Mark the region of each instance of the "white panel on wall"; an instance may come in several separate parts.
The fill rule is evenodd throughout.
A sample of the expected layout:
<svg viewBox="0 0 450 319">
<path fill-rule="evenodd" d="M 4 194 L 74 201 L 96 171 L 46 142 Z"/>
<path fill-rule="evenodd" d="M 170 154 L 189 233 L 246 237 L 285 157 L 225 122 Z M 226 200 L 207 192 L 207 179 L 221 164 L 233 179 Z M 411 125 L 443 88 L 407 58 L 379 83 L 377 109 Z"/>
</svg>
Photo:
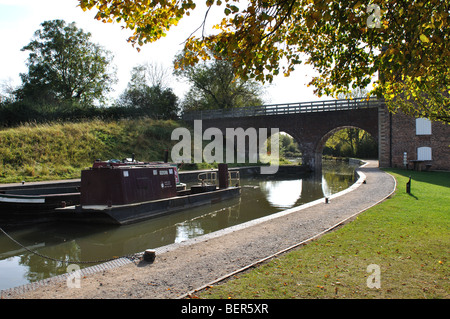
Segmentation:
<svg viewBox="0 0 450 319">
<path fill-rule="evenodd" d="M 432 160 L 432 149 L 429 147 L 419 147 L 417 150 L 417 160 L 429 161 Z"/>
<path fill-rule="evenodd" d="M 431 129 L 431 122 L 429 119 L 423 118 L 417 118 L 416 121 L 416 135 L 428 135 L 432 134 Z"/>
</svg>

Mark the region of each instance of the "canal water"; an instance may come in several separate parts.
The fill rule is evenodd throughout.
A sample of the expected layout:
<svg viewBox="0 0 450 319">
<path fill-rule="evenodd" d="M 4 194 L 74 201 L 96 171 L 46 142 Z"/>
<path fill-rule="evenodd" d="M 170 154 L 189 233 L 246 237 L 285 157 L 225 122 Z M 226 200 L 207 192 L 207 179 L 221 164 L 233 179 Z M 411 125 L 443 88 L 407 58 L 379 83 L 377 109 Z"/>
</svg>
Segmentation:
<svg viewBox="0 0 450 319">
<path fill-rule="evenodd" d="M 111 226 L 52 223 L 38 225 L 8 232 L 12 237 L 29 249 L 58 260 L 93 261 L 102 260 L 141 252 L 145 250 L 180 242 L 294 207 L 301 205 L 338 192 L 350 186 L 354 181 L 354 170 L 357 166 L 342 162 L 324 161 L 322 175 L 318 176 L 311 174 L 293 177 L 259 176 L 241 178 L 242 193 L 240 198 L 230 200 L 209 206 L 199 207 L 175 214 L 121 227 Z M 43 258 L 27 251 L 0 233 L 0 290 L 11 288 L 62 274 L 67 272 L 67 264 Z"/>
</svg>

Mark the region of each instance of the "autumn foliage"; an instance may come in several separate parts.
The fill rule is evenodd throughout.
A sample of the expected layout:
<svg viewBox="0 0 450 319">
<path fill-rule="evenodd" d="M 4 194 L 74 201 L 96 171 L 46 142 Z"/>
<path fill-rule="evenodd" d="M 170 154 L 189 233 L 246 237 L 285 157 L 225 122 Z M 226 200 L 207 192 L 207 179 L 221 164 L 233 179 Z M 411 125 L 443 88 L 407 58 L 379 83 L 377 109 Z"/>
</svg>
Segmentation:
<svg viewBox="0 0 450 319">
<path fill-rule="evenodd" d="M 346 0 L 253 0 L 242 2 L 235 0 L 206 0 L 207 8 L 220 5 L 223 9 L 223 19 L 215 25 L 215 32 L 209 34 L 193 35 L 186 40 L 183 58 L 176 63 L 177 68 L 195 64 L 202 59 L 219 58 L 225 56 L 232 61 L 237 74 L 244 79 L 251 78 L 264 82 L 271 82 L 279 73 L 287 76 L 301 63 L 311 64 L 320 73 L 310 81 L 318 95 L 335 95 L 373 84 L 373 90 L 369 93 L 384 97 L 391 111 L 401 111 L 416 116 L 423 116 L 450 123 L 450 49 L 450 4 L 448 0 L 370 0 L 364 1 Z M 97 9 L 96 18 L 104 22 L 119 22 L 135 32 L 128 40 L 137 47 L 157 40 L 166 34 L 170 28 L 197 7 L 193 0 L 79 0 L 81 9 Z"/>
</svg>

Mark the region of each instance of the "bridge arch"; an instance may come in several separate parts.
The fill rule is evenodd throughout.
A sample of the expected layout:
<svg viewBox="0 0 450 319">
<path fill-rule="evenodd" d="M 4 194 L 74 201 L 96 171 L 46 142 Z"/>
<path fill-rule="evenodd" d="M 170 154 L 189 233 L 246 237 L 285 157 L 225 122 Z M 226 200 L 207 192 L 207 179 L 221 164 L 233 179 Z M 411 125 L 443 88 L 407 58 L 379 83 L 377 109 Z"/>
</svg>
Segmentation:
<svg viewBox="0 0 450 319">
<path fill-rule="evenodd" d="M 227 128 L 258 129 L 266 129 L 270 137 L 272 129 L 285 132 L 293 137 L 295 141 L 299 144 L 299 148 L 302 153 L 302 165 L 312 170 L 321 170 L 323 144 L 337 130 L 347 127 L 355 127 L 365 130 L 377 140 L 379 139 L 379 125 L 378 121 L 379 109 L 384 107 L 384 101 L 373 99 L 356 99 L 352 100 L 338 100 L 298 103 L 282 105 L 273 105 L 225 110 L 213 110 L 187 113 L 183 115 L 183 119 L 188 122 L 201 119 L 202 125 L 202 130 L 212 127 L 218 128 L 225 133 Z"/>
<path fill-rule="evenodd" d="M 269 143 L 276 134 L 280 138 L 278 139 L 279 145 L 279 154 L 281 158 L 284 154 L 285 160 L 288 157 L 292 158 L 293 157 L 297 157 L 301 158 L 303 153 L 302 149 L 302 145 L 300 141 L 294 136 L 295 132 L 293 132 L 288 129 L 283 128 L 279 127 L 277 132 L 269 131 L 265 143 Z M 282 150 L 285 146 L 287 147 L 286 151 L 287 152 L 283 154 Z M 282 145 L 286 142 L 291 143 L 287 145 Z M 286 141 L 285 136 L 289 139 Z M 267 150 L 270 151 L 272 150 Z"/>
<path fill-rule="evenodd" d="M 353 125 L 341 125 L 343 126 L 338 126 L 332 129 L 321 137 L 317 142 L 314 153 L 315 162 L 317 167 L 315 168 L 320 170 L 322 160 L 323 152 L 326 142 L 335 134 L 340 131 L 344 129 L 355 128 L 363 130 L 367 132 L 371 137 L 375 139 L 375 140 L 378 145 L 378 140 L 377 138 L 378 134 L 378 130 L 373 127 L 367 127 L 365 128 L 361 126 Z"/>
</svg>

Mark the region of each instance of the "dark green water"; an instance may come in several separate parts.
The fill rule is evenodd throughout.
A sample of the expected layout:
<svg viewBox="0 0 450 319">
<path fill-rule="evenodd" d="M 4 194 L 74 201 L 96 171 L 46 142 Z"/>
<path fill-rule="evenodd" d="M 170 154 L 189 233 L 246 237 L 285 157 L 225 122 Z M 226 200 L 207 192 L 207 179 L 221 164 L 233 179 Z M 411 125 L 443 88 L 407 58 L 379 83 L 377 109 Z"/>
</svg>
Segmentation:
<svg viewBox="0 0 450 319">
<path fill-rule="evenodd" d="M 324 196 L 336 193 L 350 186 L 354 181 L 354 166 L 338 162 L 324 162 L 322 176 L 311 175 L 294 178 L 282 178 L 261 176 L 241 179 L 242 193 L 240 198 L 208 206 L 200 207 L 171 215 L 131 225 L 119 227 L 72 224 L 43 224 L 9 232 L 9 234 L 19 242 L 38 253 L 60 260 L 90 261 L 99 260 L 141 252 L 145 250 L 179 242 L 262 217 L 315 200 Z M 67 264 L 49 260 L 28 252 L 0 233 L 0 290 L 17 286 L 58 275 L 67 272 Z"/>
</svg>

